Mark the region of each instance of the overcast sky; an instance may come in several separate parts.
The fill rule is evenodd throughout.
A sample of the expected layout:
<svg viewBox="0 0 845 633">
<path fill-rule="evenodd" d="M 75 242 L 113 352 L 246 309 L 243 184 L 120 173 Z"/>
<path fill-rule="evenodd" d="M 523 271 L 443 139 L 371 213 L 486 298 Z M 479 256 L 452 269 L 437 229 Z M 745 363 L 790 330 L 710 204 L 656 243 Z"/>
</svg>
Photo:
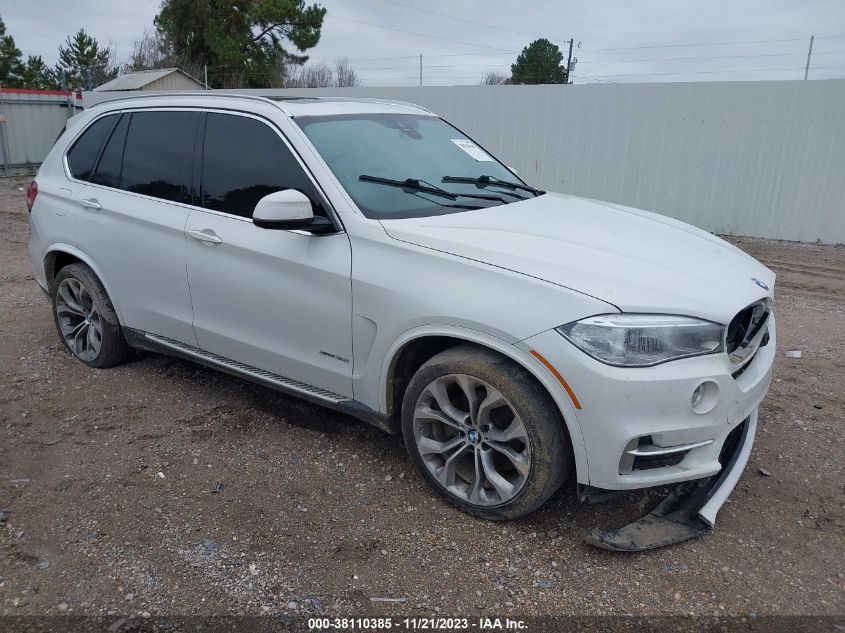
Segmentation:
<svg viewBox="0 0 845 633">
<path fill-rule="evenodd" d="M 571 36 L 580 47 L 574 54 L 579 60 L 573 71 L 576 83 L 595 81 L 681 81 L 802 78 L 810 34 L 816 34 L 810 78 L 845 77 L 845 0 L 711 0 L 707 3 L 678 0 L 603 0 L 587 2 L 544 0 L 515 1 L 492 0 L 327 0 L 319 3 L 328 9 L 319 45 L 308 52 L 313 60 L 329 61 L 348 56 L 365 85 L 415 85 L 419 83 L 419 54 L 423 55 L 423 82 L 428 85 L 475 84 L 487 70 L 508 73 L 517 53 L 535 37 L 546 37 L 564 48 Z M 113 46 L 121 62 L 130 56 L 133 41 L 153 22 L 161 0 L 0 0 L 0 14 L 24 55 L 39 54 L 50 64 L 57 62 L 57 47 L 68 35 L 82 27 L 101 42 Z"/>
</svg>

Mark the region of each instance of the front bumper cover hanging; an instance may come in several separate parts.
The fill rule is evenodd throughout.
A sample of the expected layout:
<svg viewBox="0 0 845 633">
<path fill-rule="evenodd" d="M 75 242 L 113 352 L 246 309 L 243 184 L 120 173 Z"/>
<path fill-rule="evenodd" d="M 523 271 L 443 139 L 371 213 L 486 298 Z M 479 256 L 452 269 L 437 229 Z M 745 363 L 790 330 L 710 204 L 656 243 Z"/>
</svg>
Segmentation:
<svg viewBox="0 0 845 633">
<path fill-rule="evenodd" d="M 756 429 L 757 415 L 756 410 L 727 437 L 719 460 L 723 466 L 720 472 L 708 478 L 681 483 L 652 511 L 638 520 L 618 529 L 606 530 L 598 527 L 584 537 L 587 543 L 607 550 L 631 552 L 652 549 L 680 542 L 700 536 L 714 529 L 716 515 L 737 482 L 748 460 Z"/>
</svg>

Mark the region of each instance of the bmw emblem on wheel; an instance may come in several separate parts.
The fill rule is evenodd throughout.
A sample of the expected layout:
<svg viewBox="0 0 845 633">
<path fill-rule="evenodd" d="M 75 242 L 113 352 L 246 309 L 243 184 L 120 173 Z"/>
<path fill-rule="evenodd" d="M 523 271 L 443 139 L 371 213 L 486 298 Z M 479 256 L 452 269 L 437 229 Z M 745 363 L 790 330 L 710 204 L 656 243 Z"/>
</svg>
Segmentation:
<svg viewBox="0 0 845 633">
<path fill-rule="evenodd" d="M 769 286 L 763 281 L 757 278 L 751 278 L 752 281 L 761 288 L 768 291 L 769 290 Z"/>
</svg>

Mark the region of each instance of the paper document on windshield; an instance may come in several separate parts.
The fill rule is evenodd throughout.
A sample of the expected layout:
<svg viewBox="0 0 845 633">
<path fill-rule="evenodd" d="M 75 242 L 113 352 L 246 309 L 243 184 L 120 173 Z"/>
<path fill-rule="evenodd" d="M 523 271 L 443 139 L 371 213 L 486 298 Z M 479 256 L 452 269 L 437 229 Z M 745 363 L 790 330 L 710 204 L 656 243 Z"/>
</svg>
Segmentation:
<svg viewBox="0 0 845 633">
<path fill-rule="evenodd" d="M 451 141 L 477 161 L 493 161 L 494 159 L 471 141 L 467 139 L 451 139 Z"/>
</svg>

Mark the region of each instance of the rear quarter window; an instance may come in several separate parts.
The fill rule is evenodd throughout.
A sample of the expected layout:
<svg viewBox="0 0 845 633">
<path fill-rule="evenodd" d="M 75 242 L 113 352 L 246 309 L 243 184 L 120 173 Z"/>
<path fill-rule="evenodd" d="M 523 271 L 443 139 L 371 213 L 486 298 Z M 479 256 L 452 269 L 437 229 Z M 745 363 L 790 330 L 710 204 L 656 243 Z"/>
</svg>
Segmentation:
<svg viewBox="0 0 845 633">
<path fill-rule="evenodd" d="M 89 126 L 75 142 L 67 154 L 67 162 L 70 173 L 75 178 L 81 180 L 89 180 L 96 160 L 119 115 L 108 115 L 96 120 L 93 124 Z"/>
<path fill-rule="evenodd" d="M 131 114 L 123 114 L 113 130 L 104 148 L 97 164 L 95 174 L 91 177 L 91 182 L 115 188 L 120 188 L 125 138 L 128 128 Z"/>
</svg>

